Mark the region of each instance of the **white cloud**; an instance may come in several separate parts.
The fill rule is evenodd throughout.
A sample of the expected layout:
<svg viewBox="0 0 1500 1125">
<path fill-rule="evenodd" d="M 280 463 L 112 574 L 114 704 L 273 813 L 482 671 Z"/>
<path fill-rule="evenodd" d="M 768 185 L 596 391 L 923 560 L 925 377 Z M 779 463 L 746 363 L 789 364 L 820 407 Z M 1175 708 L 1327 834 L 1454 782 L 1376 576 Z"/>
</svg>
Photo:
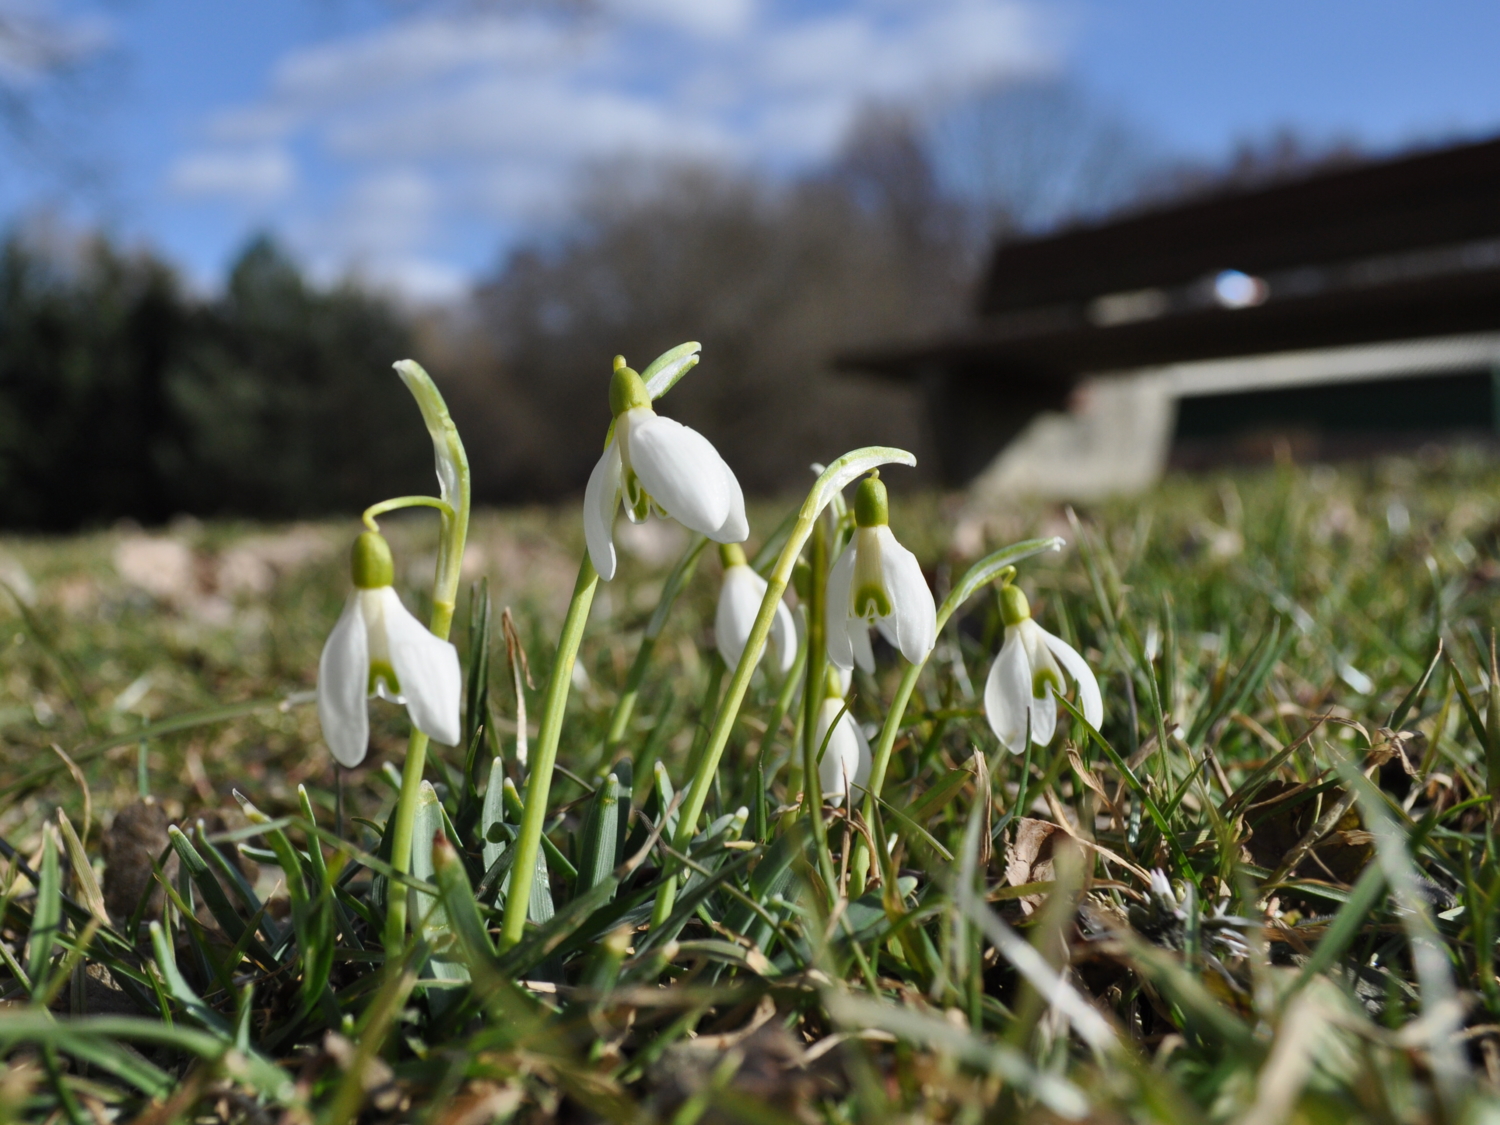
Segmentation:
<svg viewBox="0 0 1500 1125">
<path fill-rule="evenodd" d="M 442 80 L 468 68 L 523 65 L 531 69 L 564 61 L 560 56 L 577 47 L 576 37 L 568 34 L 567 27 L 536 13 L 518 16 L 482 12 L 475 15 L 419 18 L 317 48 L 297 50 L 278 63 L 271 82 L 274 93 L 281 98 L 323 104 L 349 103 L 431 80 Z"/>
<path fill-rule="evenodd" d="M 335 276 L 353 276 L 365 285 L 390 292 L 395 296 L 417 305 L 432 305 L 450 302 L 462 296 L 470 289 L 471 280 L 465 271 L 441 259 L 403 256 L 354 262 L 352 270 L 346 266 L 338 268 Z"/>
<path fill-rule="evenodd" d="M 725 134 L 708 121 L 694 119 L 645 96 L 606 88 L 590 88 L 546 77 L 528 80 L 500 74 L 381 115 L 348 118 L 327 129 L 329 147 L 344 156 L 372 159 L 466 157 L 594 158 L 619 152 L 720 154 L 729 147 Z"/>
<path fill-rule="evenodd" d="M 296 177 L 285 146 L 305 147 L 318 174 L 287 200 L 288 224 L 316 255 L 435 261 L 464 234 L 490 240 L 489 259 L 503 231 L 557 210 L 580 166 L 616 156 L 710 159 L 787 169 L 828 157 L 868 101 L 917 101 L 980 82 L 1056 66 L 1058 29 L 1030 0 L 836 0 L 811 12 L 773 0 L 602 0 L 585 8 L 460 9 L 396 20 L 378 29 L 291 52 L 276 64 L 260 100 L 217 110 L 205 124 L 205 136 L 218 147 L 182 158 L 169 181 L 180 192 L 240 199 L 291 191 Z"/>
<path fill-rule="evenodd" d="M 623 19 L 658 23 L 707 38 L 722 38 L 746 33 L 756 14 L 754 0 L 610 0 L 608 7 L 612 13 Z"/>
<path fill-rule="evenodd" d="M 272 147 L 247 150 L 210 150 L 186 154 L 175 161 L 168 175 L 169 188 L 177 194 L 189 197 L 218 197 L 252 203 L 266 202 L 288 194 L 297 182 L 296 169 L 290 156 L 283 150 Z"/>
</svg>

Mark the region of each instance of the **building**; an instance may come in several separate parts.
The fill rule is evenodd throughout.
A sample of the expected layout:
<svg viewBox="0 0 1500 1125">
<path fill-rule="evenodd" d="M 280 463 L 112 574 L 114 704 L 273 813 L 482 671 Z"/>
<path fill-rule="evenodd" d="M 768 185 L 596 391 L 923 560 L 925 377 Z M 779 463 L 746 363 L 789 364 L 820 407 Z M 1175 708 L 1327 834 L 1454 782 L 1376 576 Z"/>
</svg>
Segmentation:
<svg viewBox="0 0 1500 1125">
<path fill-rule="evenodd" d="M 1255 191 L 1204 199 L 1032 240 L 1003 243 L 992 257 L 972 324 L 951 337 L 840 355 L 840 368 L 921 384 L 947 481 L 996 490 L 1079 499 L 1146 486 L 1172 461 L 1191 466 L 1264 452 L 1275 442 L 1305 457 L 1358 454 L 1462 434 L 1494 436 L 1500 421 L 1500 140 L 1357 166 Z"/>
</svg>

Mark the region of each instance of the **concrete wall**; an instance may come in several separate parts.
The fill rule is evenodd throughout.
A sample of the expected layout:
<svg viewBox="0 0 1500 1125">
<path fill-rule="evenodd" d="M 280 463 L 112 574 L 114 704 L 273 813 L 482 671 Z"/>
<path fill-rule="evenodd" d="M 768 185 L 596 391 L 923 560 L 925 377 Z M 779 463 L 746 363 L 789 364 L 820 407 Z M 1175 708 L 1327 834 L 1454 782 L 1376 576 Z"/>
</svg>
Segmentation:
<svg viewBox="0 0 1500 1125">
<path fill-rule="evenodd" d="M 1097 374 L 1078 386 L 1067 412 L 1045 412 L 1037 416 L 970 485 L 971 503 L 983 508 L 1021 497 L 1058 501 L 1087 501 L 1145 490 L 1161 476 L 1169 456 L 1179 397 L 1434 374 L 1486 367 L 1500 369 L 1500 334 L 1486 334 L 1248 357 Z"/>
</svg>

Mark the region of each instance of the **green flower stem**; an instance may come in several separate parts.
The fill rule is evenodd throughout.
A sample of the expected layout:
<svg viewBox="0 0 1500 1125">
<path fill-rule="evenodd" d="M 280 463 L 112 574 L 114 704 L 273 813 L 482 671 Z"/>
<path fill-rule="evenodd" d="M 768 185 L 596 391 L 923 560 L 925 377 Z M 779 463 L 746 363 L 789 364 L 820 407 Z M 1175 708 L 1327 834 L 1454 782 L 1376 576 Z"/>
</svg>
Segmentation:
<svg viewBox="0 0 1500 1125">
<path fill-rule="evenodd" d="M 792 703 L 797 684 L 803 677 L 807 656 L 807 645 L 805 639 L 799 648 L 792 667 L 788 672 L 768 719 L 766 730 L 760 741 L 757 754 L 757 767 L 759 774 L 757 795 L 761 795 L 769 789 L 772 779 L 767 773 L 770 752 L 781 725 Z M 770 840 L 770 825 L 760 819 L 764 804 L 758 800 L 755 808 L 757 820 L 755 824 L 756 838 L 764 843 Z M 792 748 L 795 752 L 797 733 L 794 729 Z"/>
<path fill-rule="evenodd" d="M 564 622 L 555 659 L 548 680 L 524 798 L 524 805 L 510 887 L 507 894 L 499 945 L 502 952 L 518 944 L 523 935 L 557 753 L 576 658 L 599 578 L 586 551 Z"/>
<path fill-rule="evenodd" d="M 714 777 L 754 671 L 765 648 L 777 606 L 783 596 L 798 557 L 824 507 L 847 485 L 866 471 L 886 463 L 916 464 L 913 455 L 891 447 L 867 447 L 842 456 L 824 471 L 805 500 L 768 581 L 767 590 L 743 652 L 718 711 L 705 750 L 691 780 L 672 843 L 677 852 L 685 852 L 695 834 Z M 675 899 L 676 878 L 669 878 L 662 887 L 653 916 L 655 926 L 669 916 Z"/>
<path fill-rule="evenodd" d="M 377 517 L 392 511 L 415 507 L 430 507 L 438 510 L 445 520 L 453 518 L 455 514 L 453 509 L 446 501 L 436 497 L 421 495 L 413 495 L 389 499 L 371 506 L 365 510 L 361 517 L 362 521 L 369 530 L 378 532 Z"/>
<path fill-rule="evenodd" d="M 695 733 L 686 759 L 688 775 L 695 774 L 709 735 L 708 717 L 714 714 L 719 701 L 724 678 L 727 670 L 724 662 L 718 651 L 709 655 L 709 673 L 695 727 Z"/>
<path fill-rule="evenodd" d="M 373 531 L 375 516 L 398 508 L 426 506 L 437 508 L 442 522 L 429 628 L 434 635 L 446 641 L 451 631 L 470 516 L 471 482 L 466 452 L 442 396 L 424 369 L 407 359 L 394 366 L 417 403 L 433 443 L 441 498 L 408 496 L 382 502 L 367 509 L 363 520 Z M 429 738 L 414 727 L 410 735 L 392 831 L 391 867 L 399 874 L 409 873 L 416 813 Z M 388 958 L 399 957 L 405 942 L 409 895 L 392 884 L 385 921 L 384 942 Z"/>
<path fill-rule="evenodd" d="M 803 804 L 808 814 L 819 872 L 828 894 L 828 903 L 831 909 L 838 894 L 824 820 L 819 761 L 834 730 L 832 726 L 822 740 L 818 738 L 818 717 L 827 694 L 826 613 L 829 542 L 827 522 L 819 519 L 815 524 L 811 538 L 810 559 L 811 576 L 808 604 L 808 656 L 803 701 Z"/>
<path fill-rule="evenodd" d="M 695 726 L 695 733 L 687 755 L 687 769 L 690 776 L 695 776 L 710 734 L 707 718 L 714 710 L 718 703 L 727 666 L 716 650 L 709 657 L 709 674 Z M 651 924 L 653 928 L 662 924 L 671 913 L 674 896 L 659 896 L 654 906 Z"/>
<path fill-rule="evenodd" d="M 826 596 L 828 561 L 827 528 L 822 522 L 814 527 L 810 552 L 810 577 L 807 607 L 807 642 L 808 656 L 805 668 L 803 699 L 803 806 L 810 811 L 819 808 L 821 803 L 820 777 L 817 766 L 818 747 L 817 728 L 819 711 L 826 694 L 825 682 L 828 664 L 826 650 Z"/>
<path fill-rule="evenodd" d="M 936 634 L 940 635 L 957 609 L 980 588 L 1001 574 L 1008 566 L 1048 550 L 1060 550 L 1064 542 L 1059 536 L 1043 539 L 1027 540 L 995 552 L 976 563 L 953 588 L 943 602 L 936 615 Z M 871 822 L 874 803 L 881 795 L 894 744 L 901 728 L 906 710 L 918 679 L 928 660 L 907 665 L 894 696 L 873 755 L 871 774 L 863 808 L 866 822 Z M 863 854 L 868 845 L 861 838 L 855 864 L 868 864 L 868 856 Z"/>
<path fill-rule="evenodd" d="M 403 767 L 401 788 L 394 814 L 391 859 L 392 868 L 400 874 L 409 873 L 417 804 L 429 740 L 427 734 L 412 728 Z M 385 924 L 384 942 L 388 959 L 393 959 L 400 955 L 405 943 L 408 900 L 408 893 L 397 884 L 391 882 L 388 886 L 388 900 Z"/>
<path fill-rule="evenodd" d="M 640 687 L 657 642 L 678 596 L 692 578 L 699 559 L 708 540 L 703 535 L 696 535 L 668 577 L 657 605 L 646 625 L 637 655 L 627 675 L 624 687 L 613 711 L 605 741 L 605 762 L 623 740 L 637 701 Z"/>
</svg>

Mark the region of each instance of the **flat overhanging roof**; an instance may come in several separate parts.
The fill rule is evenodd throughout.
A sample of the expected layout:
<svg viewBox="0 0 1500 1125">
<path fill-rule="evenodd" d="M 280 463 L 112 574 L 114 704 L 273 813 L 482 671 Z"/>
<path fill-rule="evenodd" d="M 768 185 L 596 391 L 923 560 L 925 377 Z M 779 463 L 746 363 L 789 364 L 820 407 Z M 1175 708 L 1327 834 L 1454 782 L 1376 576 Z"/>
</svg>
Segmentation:
<svg viewBox="0 0 1500 1125">
<path fill-rule="evenodd" d="M 976 324 L 968 331 L 910 346 L 847 352 L 836 359 L 837 367 L 908 379 L 935 365 L 950 368 L 988 367 L 1026 373 L 1027 377 L 1071 381 L 1081 374 L 1220 358 L 1500 330 L 1500 272 L 1498 268 L 1433 279 L 1425 279 L 1268 302 L 1257 307 L 1237 309 L 1209 308 L 1117 325 L 1092 325 L 1082 310 L 1044 310 L 1040 315 Z"/>
<path fill-rule="evenodd" d="M 919 378 L 934 370 L 1065 387 L 1085 374 L 1206 360 L 1500 330 L 1500 140 L 1320 176 L 1252 193 L 1209 199 L 1027 242 L 1002 245 L 995 253 L 980 303 L 982 315 L 961 331 L 936 339 L 847 351 L 835 359 L 836 367 L 896 378 Z M 1220 276 L 1232 276 L 1250 295 L 1235 308 L 1215 286 Z"/>
</svg>

